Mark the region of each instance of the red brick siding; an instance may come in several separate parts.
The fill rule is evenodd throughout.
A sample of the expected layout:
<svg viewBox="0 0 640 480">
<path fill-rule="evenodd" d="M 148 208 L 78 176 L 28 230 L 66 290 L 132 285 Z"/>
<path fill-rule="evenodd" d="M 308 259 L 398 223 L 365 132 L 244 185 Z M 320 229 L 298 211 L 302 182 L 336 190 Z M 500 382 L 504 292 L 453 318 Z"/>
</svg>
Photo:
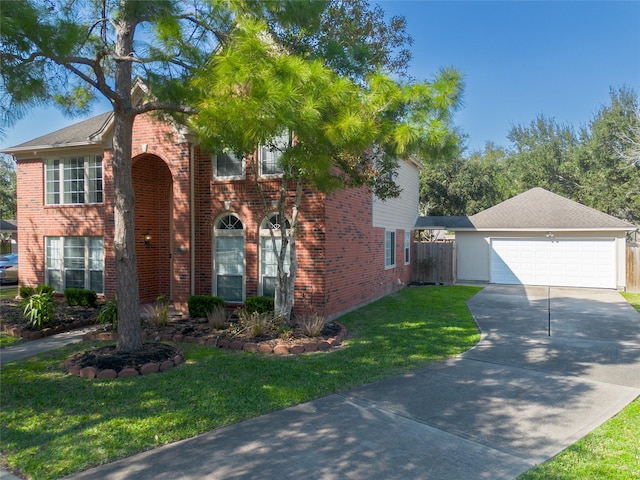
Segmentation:
<svg viewBox="0 0 640 480">
<path fill-rule="evenodd" d="M 404 266 L 404 230 L 396 230 L 396 267 L 385 269 L 384 245 L 385 239 L 385 229 L 372 227 L 372 196 L 363 189 L 351 189 L 333 195 L 327 200 L 326 213 L 326 282 L 327 286 L 325 315 L 331 316 L 377 299 L 400 288 L 410 281 L 410 266 Z"/>
</svg>

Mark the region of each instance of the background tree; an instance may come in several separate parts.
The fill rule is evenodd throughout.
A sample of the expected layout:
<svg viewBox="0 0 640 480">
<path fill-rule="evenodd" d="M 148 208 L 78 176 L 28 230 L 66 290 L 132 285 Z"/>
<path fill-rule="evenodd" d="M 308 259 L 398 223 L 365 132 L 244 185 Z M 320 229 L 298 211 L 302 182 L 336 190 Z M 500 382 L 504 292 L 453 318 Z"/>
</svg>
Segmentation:
<svg viewBox="0 0 640 480">
<path fill-rule="evenodd" d="M 201 141 L 213 148 L 228 148 L 244 158 L 252 157 L 257 145 L 268 145 L 280 149 L 283 174 L 276 200 L 280 218 L 291 218 L 291 229 L 281 228 L 281 242 L 277 249 L 275 237 L 272 230 L 273 247 L 278 253 L 278 271 L 275 300 L 275 313 L 289 321 L 293 304 L 297 268 L 296 239 L 301 200 L 305 185 L 326 193 L 342 188 L 364 186 L 382 199 L 399 195 L 399 190 L 392 179 L 399 159 L 415 155 L 421 158 L 451 142 L 450 113 L 458 104 L 461 88 L 460 75 L 452 70 L 442 71 L 432 83 L 400 85 L 381 73 L 372 73 L 355 80 L 326 66 L 324 62 L 295 54 L 268 34 L 268 24 L 247 16 L 236 20 L 239 26 L 231 35 L 226 49 L 211 60 L 193 85 L 203 98 L 191 123 Z M 278 146 L 275 139 L 288 133 L 289 142 Z M 263 193 L 257 173 L 255 166 L 256 189 Z M 266 215 L 271 203 L 263 196 Z M 285 270 L 285 259 L 288 255 L 289 271 Z"/>
<path fill-rule="evenodd" d="M 587 127 L 583 128 L 581 134 L 581 147 L 576 160 L 578 175 L 580 179 L 581 188 L 576 191 L 575 199 L 587 205 L 636 224 L 640 224 L 640 164 L 629 160 L 624 154 L 633 150 L 635 136 L 639 127 L 638 106 L 638 97 L 635 91 L 625 88 L 610 91 L 610 103 L 601 107 L 597 112 Z"/>
<path fill-rule="evenodd" d="M 4 154 L 0 154 L 0 219 L 16 219 L 16 176 L 15 165 L 11 157 Z"/>
<path fill-rule="evenodd" d="M 627 88 L 610 90 L 610 103 L 601 107 L 588 124 L 577 133 L 572 125 L 559 125 L 554 120 L 540 116 L 528 125 L 516 125 L 509 133 L 510 146 L 504 148 L 489 144 L 483 152 L 477 152 L 466 158 L 462 156 L 451 159 L 436 171 L 423 171 L 421 187 L 421 201 L 426 204 L 430 215 L 471 215 L 533 187 L 542 187 L 571 199 L 633 223 L 640 224 L 640 167 L 638 146 L 640 142 L 640 119 L 637 92 Z"/>
</svg>

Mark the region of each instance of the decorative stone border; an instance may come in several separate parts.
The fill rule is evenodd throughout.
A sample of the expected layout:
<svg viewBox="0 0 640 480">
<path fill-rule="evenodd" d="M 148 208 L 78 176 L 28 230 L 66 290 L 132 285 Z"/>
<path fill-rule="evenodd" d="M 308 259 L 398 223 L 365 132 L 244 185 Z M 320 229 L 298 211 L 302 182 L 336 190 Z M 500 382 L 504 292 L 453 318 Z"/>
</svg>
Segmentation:
<svg viewBox="0 0 640 480">
<path fill-rule="evenodd" d="M 34 340 L 46 337 L 93 325 L 96 325 L 96 321 L 91 319 L 85 320 L 78 320 L 72 323 L 68 323 L 64 325 L 59 325 L 55 327 L 47 328 L 40 330 L 31 330 L 9 324 L 2 324 L 2 332 L 13 337 L 20 337 L 29 340 Z"/>
<path fill-rule="evenodd" d="M 298 344 L 281 343 L 276 345 L 271 345 L 266 342 L 262 342 L 258 343 L 239 340 L 220 339 L 212 336 L 204 337 L 200 337 L 177 335 L 160 335 L 159 338 L 147 335 L 143 335 L 143 340 L 156 340 L 165 341 L 191 343 L 233 350 L 241 350 L 264 354 L 287 355 L 294 355 L 327 350 L 340 345 L 347 334 L 346 328 L 341 324 L 334 322 L 339 328 L 339 332 L 335 337 Z M 117 333 L 111 332 L 106 332 L 95 331 L 86 333 L 83 337 L 84 340 L 113 340 L 117 339 Z"/>
<path fill-rule="evenodd" d="M 69 374 L 89 379 L 112 379 L 142 376 L 165 371 L 184 362 L 184 355 L 182 349 L 176 348 L 177 353 L 173 357 L 162 362 L 149 362 L 144 364 L 138 368 L 127 368 L 123 369 L 119 372 L 113 369 L 109 369 L 99 370 L 94 367 L 87 367 L 81 368 L 73 363 L 75 355 L 68 358 L 64 363 L 64 367 Z"/>
</svg>

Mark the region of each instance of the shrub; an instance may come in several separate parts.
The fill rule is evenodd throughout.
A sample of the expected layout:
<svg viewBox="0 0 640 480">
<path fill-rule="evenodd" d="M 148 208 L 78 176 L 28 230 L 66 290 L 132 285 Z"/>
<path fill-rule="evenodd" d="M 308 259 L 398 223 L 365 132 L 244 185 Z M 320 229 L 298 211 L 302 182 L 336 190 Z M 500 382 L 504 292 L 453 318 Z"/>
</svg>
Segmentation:
<svg viewBox="0 0 640 480">
<path fill-rule="evenodd" d="M 323 329 L 326 321 L 325 316 L 314 312 L 309 311 L 296 316 L 296 323 L 304 335 L 311 337 L 315 337 L 319 336 Z"/>
<path fill-rule="evenodd" d="M 100 324 L 105 325 L 109 324 L 114 331 L 118 330 L 117 329 L 117 295 L 114 295 L 114 297 L 104 305 L 98 314 L 97 318 Z"/>
<path fill-rule="evenodd" d="M 245 310 L 250 313 L 258 312 L 259 313 L 269 313 L 274 312 L 274 300 L 272 297 L 262 296 L 257 297 L 249 297 L 244 301 Z"/>
<path fill-rule="evenodd" d="M 226 310 L 223 306 L 216 306 L 211 311 L 207 311 L 206 314 L 209 324 L 215 329 L 219 330 L 225 328 L 227 324 L 228 320 L 228 314 Z"/>
<path fill-rule="evenodd" d="M 95 308 L 97 301 L 97 295 L 94 291 L 85 289 L 73 288 L 68 288 L 64 290 L 64 295 L 67 305 L 72 306 L 79 306 Z"/>
<path fill-rule="evenodd" d="M 19 290 L 19 294 L 21 298 L 25 299 L 35 294 L 48 293 L 54 296 L 55 292 L 54 288 L 48 285 L 42 284 L 36 287 L 30 286 L 21 286 Z"/>
<path fill-rule="evenodd" d="M 224 306 L 224 301 L 221 297 L 206 295 L 191 295 L 188 300 L 188 308 L 190 317 L 195 318 L 203 318 L 207 317 L 207 312 L 211 311 L 218 306 Z"/>
<path fill-rule="evenodd" d="M 23 300 L 24 309 L 23 313 L 28 319 L 28 326 L 37 329 L 42 329 L 51 325 L 56 305 L 54 299 L 53 293 L 49 292 L 45 292 L 41 293 L 34 293 Z"/>
</svg>

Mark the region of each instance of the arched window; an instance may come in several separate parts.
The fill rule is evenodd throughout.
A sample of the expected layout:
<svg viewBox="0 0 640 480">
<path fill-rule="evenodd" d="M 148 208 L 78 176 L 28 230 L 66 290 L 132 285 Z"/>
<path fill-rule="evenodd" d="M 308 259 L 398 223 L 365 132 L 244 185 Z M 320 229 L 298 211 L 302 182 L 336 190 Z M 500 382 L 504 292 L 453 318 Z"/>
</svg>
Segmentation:
<svg viewBox="0 0 640 480">
<path fill-rule="evenodd" d="M 240 303 L 244 302 L 245 250 L 245 239 L 243 222 L 235 214 L 227 213 L 217 219 L 214 226 L 214 294 L 222 298 L 227 302 L 235 302 Z"/>
<path fill-rule="evenodd" d="M 260 295 L 275 297 L 275 287 L 277 275 L 277 259 L 281 248 L 282 242 L 281 237 L 282 227 L 288 229 L 292 228 L 287 218 L 282 219 L 278 213 L 271 213 L 264 218 L 260 227 Z M 289 248 L 287 248 L 284 265 L 285 271 L 289 273 Z M 272 229 L 275 237 L 275 251 L 274 248 L 274 243 L 271 236 Z"/>
</svg>

